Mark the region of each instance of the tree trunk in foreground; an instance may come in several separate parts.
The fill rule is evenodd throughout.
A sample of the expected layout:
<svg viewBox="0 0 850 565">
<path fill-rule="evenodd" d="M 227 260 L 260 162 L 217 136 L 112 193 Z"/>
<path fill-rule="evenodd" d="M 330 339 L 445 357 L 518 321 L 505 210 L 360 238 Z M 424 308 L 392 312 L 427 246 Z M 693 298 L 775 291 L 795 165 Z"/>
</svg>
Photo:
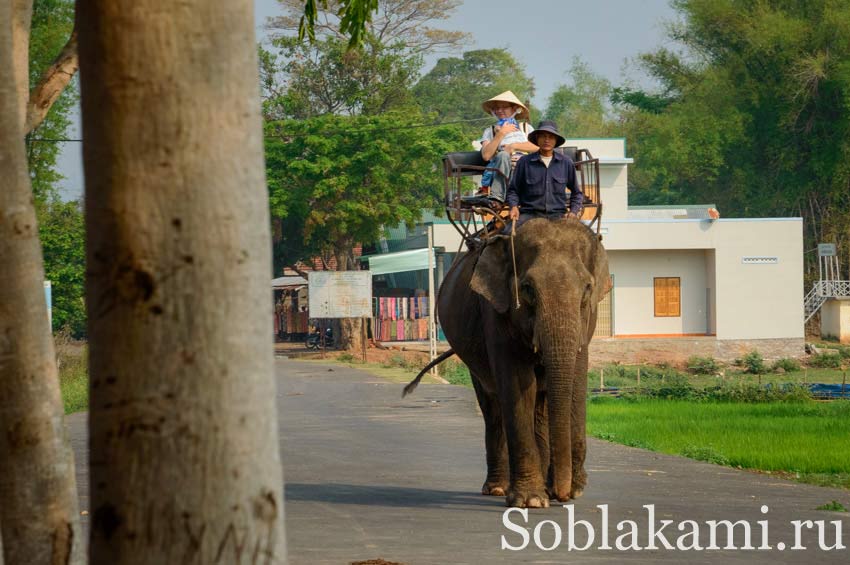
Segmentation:
<svg viewBox="0 0 850 565">
<path fill-rule="evenodd" d="M 171 563 L 280 563 L 285 561 L 282 486 L 273 373 L 270 225 L 265 182 L 252 2 L 245 0 L 190 0 L 174 4 L 148 0 L 80 0 L 78 14 L 87 222 L 87 298 L 90 342 L 91 556 L 92 564 Z"/>
<path fill-rule="evenodd" d="M 16 41 L 23 32 L 9 9 L 20 5 L 3 2 L 0 6 L 0 66 L 5 72 L 0 81 L 0 530 L 4 539 L 3 554 L 6 565 L 78 562 L 81 553 L 73 454 L 67 442 L 55 355 L 43 287 L 44 270 L 25 152 L 23 126 L 26 88 L 20 89 L 17 65 L 12 61 L 21 50 L 13 48 L 11 21 L 16 23 Z"/>
</svg>

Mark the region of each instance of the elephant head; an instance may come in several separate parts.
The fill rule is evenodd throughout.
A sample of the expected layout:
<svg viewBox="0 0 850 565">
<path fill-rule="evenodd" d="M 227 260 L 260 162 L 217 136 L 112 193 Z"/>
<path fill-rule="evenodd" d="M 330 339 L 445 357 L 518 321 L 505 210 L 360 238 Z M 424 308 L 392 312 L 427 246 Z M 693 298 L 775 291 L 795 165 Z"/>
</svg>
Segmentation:
<svg viewBox="0 0 850 565">
<path fill-rule="evenodd" d="M 584 402 L 586 390 L 587 348 L 595 328 L 598 303 L 609 289 L 609 277 L 607 255 L 598 237 L 582 223 L 574 219 L 555 221 L 534 219 L 527 222 L 517 231 L 514 243 L 515 272 L 510 237 L 499 237 L 490 241 L 480 254 L 470 284 L 472 290 L 483 297 L 536 356 L 538 366 L 543 369 L 547 400 L 550 456 L 549 477 L 551 495 L 562 501 L 577 495 L 572 465 L 576 443 L 580 443 L 583 463 L 584 443 Z M 578 491 L 585 485 L 581 477 Z"/>
</svg>

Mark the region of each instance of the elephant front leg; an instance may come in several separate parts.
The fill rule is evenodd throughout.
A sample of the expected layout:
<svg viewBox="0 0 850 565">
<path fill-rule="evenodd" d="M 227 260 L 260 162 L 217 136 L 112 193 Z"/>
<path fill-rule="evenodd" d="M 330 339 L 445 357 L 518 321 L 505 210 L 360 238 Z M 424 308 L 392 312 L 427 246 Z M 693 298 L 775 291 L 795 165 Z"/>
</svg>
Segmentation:
<svg viewBox="0 0 850 565">
<path fill-rule="evenodd" d="M 500 395 L 502 411 L 507 437 L 510 466 L 510 484 L 506 498 L 506 505 L 514 507 L 549 507 L 549 497 L 546 490 L 535 428 L 537 397 L 537 389 L 533 371 L 527 368 L 514 367 L 513 376 L 504 380 Z"/>
<path fill-rule="evenodd" d="M 574 499 L 582 495 L 587 483 L 587 475 L 584 465 L 586 457 L 586 406 L 587 384 L 588 350 L 586 344 L 578 354 L 576 366 L 576 380 L 573 390 L 573 396 L 571 410 L 571 433 L 572 439 L 571 454 L 573 474 L 572 475 L 570 497 Z"/>
<path fill-rule="evenodd" d="M 509 467 L 506 441 L 501 413 L 501 408 L 497 397 L 484 391 L 477 377 L 473 375 L 472 380 L 480 408 L 485 421 L 485 439 L 487 470 L 487 475 L 481 490 L 482 495 L 502 496 L 506 495 L 509 483 Z"/>
</svg>

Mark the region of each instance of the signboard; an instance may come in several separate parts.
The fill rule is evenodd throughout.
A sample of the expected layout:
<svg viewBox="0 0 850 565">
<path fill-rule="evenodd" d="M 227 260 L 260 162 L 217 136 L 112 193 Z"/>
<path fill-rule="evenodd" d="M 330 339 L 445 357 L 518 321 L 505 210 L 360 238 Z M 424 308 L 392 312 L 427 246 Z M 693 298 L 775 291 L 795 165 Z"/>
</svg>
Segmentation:
<svg viewBox="0 0 850 565">
<path fill-rule="evenodd" d="M 829 257 L 836 256 L 836 245 L 833 243 L 819 243 L 818 246 L 818 257 Z"/>
<path fill-rule="evenodd" d="M 363 318 L 372 316 L 372 273 L 368 271 L 317 271 L 308 273 L 309 305 L 309 314 L 311 318 Z"/>
</svg>

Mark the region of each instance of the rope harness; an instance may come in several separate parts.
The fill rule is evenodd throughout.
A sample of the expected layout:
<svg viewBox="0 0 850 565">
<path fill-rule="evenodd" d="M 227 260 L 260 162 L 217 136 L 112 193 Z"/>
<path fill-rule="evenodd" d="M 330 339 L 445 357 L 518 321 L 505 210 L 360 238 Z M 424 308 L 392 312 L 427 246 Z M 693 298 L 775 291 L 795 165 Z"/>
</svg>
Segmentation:
<svg viewBox="0 0 850 565">
<path fill-rule="evenodd" d="M 520 309 L 520 304 L 518 286 L 518 278 L 516 264 L 514 243 L 516 226 L 517 221 L 513 219 L 512 225 L 510 241 L 511 241 L 511 251 L 513 267 L 513 272 L 515 291 L 516 305 L 516 309 Z"/>
</svg>

